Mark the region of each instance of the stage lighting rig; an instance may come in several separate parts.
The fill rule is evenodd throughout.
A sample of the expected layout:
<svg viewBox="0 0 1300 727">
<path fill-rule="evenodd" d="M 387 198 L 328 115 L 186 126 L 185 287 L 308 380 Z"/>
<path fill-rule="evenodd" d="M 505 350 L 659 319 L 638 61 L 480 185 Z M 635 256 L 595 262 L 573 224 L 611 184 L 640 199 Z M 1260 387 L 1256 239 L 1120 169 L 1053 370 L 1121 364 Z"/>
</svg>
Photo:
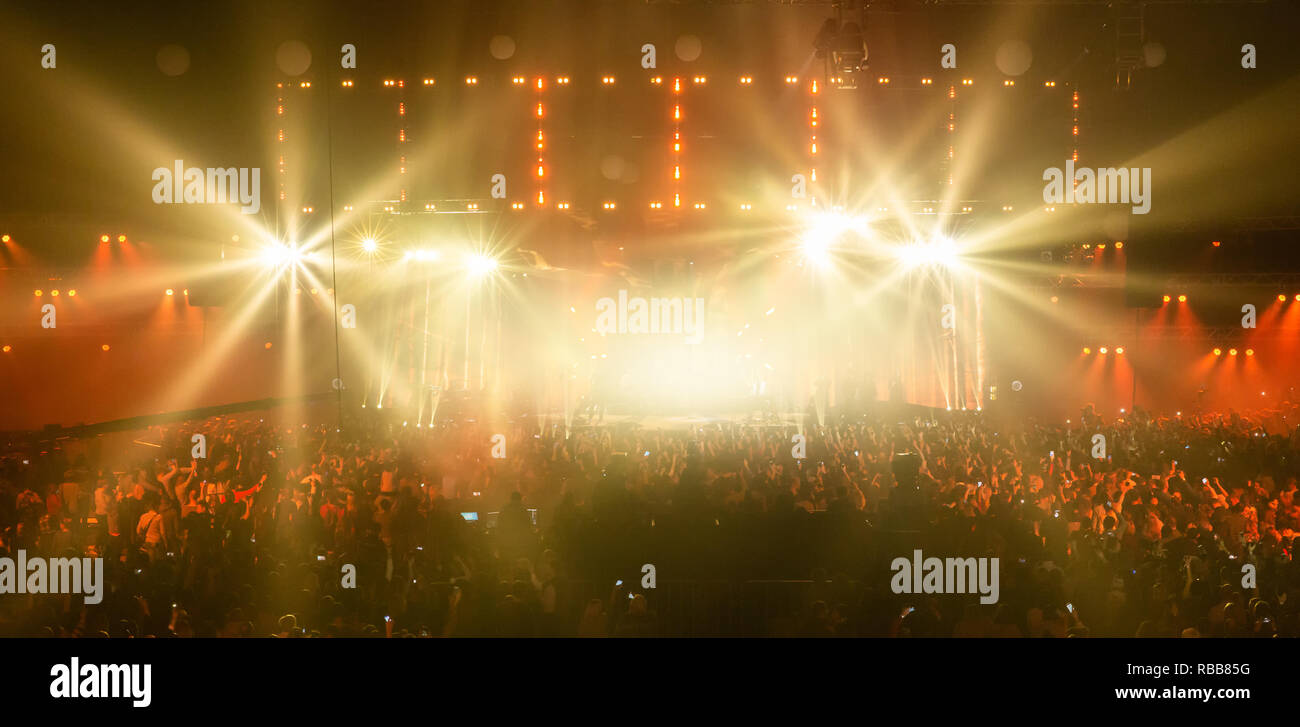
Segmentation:
<svg viewBox="0 0 1300 727">
<path fill-rule="evenodd" d="M 865 6 L 855 3 L 849 3 L 859 9 L 859 20 L 843 21 L 845 3 L 835 3 L 836 17 L 827 19 L 823 24 L 814 40 L 815 57 L 824 61 L 827 76 L 838 78 L 837 87 L 844 89 L 856 88 L 859 74 L 867 69 L 868 53 L 863 29 L 866 23 Z"/>
</svg>

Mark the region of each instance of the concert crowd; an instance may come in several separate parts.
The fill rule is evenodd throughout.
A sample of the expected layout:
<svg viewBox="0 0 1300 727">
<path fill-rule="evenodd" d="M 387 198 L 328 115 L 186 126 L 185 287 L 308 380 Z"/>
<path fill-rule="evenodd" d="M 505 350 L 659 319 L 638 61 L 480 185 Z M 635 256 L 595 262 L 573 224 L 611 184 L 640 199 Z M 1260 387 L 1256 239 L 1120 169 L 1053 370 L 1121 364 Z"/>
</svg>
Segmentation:
<svg viewBox="0 0 1300 727">
<path fill-rule="evenodd" d="M 108 637 L 813 636 L 936 637 L 1282 637 L 1300 634 L 1300 578 L 1292 555 L 1299 524 L 1300 408 L 1286 404 L 1268 411 L 1158 416 L 1139 410 L 1106 420 L 1089 408 L 1070 422 L 1007 421 L 987 412 L 834 413 L 802 428 L 756 422 L 709 423 L 650 430 L 628 423 L 567 427 L 520 418 L 499 430 L 467 420 L 419 427 L 376 417 L 336 425 L 288 423 L 271 412 L 155 426 L 131 436 L 12 441 L 0 460 L 0 556 L 103 557 L 107 585 L 102 603 L 90 605 L 77 595 L 0 594 L 0 636 Z M 976 594 L 894 593 L 890 562 L 920 549 L 928 556 L 999 559 L 998 602 L 982 604 Z"/>
</svg>

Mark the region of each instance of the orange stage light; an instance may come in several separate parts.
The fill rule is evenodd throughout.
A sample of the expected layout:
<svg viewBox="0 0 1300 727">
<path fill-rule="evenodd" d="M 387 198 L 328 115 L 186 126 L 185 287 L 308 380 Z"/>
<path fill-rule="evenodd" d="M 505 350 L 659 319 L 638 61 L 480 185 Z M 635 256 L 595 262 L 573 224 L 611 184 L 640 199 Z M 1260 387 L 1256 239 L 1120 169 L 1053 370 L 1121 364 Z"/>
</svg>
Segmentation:
<svg viewBox="0 0 1300 727">
<path fill-rule="evenodd" d="M 1185 303 L 1187 301 L 1187 297 L 1184 293 L 1184 295 L 1179 295 L 1177 300 L 1181 303 Z"/>
</svg>

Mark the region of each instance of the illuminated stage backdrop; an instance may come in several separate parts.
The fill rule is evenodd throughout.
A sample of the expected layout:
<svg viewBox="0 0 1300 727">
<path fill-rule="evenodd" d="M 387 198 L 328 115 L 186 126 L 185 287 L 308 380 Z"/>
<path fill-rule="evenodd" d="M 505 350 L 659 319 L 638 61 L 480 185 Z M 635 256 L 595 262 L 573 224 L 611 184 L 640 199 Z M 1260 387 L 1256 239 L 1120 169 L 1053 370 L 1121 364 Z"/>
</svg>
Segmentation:
<svg viewBox="0 0 1300 727">
<path fill-rule="evenodd" d="M 354 249 L 362 238 L 374 241 L 384 254 L 344 260 L 339 293 L 365 301 L 373 324 L 365 334 L 343 333 L 348 391 L 369 406 L 401 406 L 426 422 L 447 392 L 490 392 L 496 401 L 526 400 L 541 411 L 572 411 L 583 402 L 628 408 L 825 411 L 886 398 L 955 409 L 981 407 L 986 377 L 978 270 L 932 261 L 899 265 L 896 249 L 957 231 L 954 246 L 979 219 L 1003 218 L 1018 205 L 1035 206 L 1041 169 L 1077 152 L 1069 83 L 1023 79 L 1021 86 L 961 76 L 881 77 L 850 91 L 811 77 L 716 76 L 648 71 L 635 77 L 532 75 L 297 80 L 276 85 L 278 164 L 288 179 L 277 214 L 300 239 L 322 223 L 332 196 L 339 245 Z M 620 289 L 632 297 L 704 299 L 707 312 L 701 341 L 686 344 L 657 335 L 599 335 L 592 324 L 601 298 L 616 298 Z M 872 227 L 867 241 L 836 241 L 832 272 L 804 266 L 798 240 L 813 218 L 830 214 Z M 464 278 L 459 264 L 467 254 L 485 254 L 501 265 L 477 281 Z M 984 119 L 983 144 L 964 146 L 966 116 Z M 690 272 L 657 282 L 656 265 Z"/>
</svg>

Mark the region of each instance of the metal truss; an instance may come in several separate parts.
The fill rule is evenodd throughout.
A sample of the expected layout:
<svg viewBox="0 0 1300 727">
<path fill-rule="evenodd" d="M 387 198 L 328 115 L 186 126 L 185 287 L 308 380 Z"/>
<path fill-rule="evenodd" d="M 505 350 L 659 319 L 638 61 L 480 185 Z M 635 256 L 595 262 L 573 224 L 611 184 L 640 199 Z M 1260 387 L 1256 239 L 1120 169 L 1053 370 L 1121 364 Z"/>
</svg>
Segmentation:
<svg viewBox="0 0 1300 727">
<path fill-rule="evenodd" d="M 1300 230 L 1300 216 L 1271 216 L 1269 217 L 1262 217 L 1240 218 L 1235 221 L 1238 229 L 1242 231 L 1277 231 Z"/>
<path fill-rule="evenodd" d="M 1275 291 L 1289 292 L 1300 286 L 1300 273 L 1189 273 L 1164 275 L 1161 279 L 1170 289 L 1181 289 L 1195 287 L 1210 287 L 1221 288 L 1228 287 L 1245 288 L 1252 287 L 1265 288 Z"/>
<path fill-rule="evenodd" d="M 1294 328 L 1254 329 L 1245 329 L 1240 326 L 1152 325 L 1145 319 L 1135 328 L 1133 324 L 1115 324 L 1089 328 L 1080 338 L 1081 344 L 1092 349 L 1094 354 L 1100 353 L 1100 347 L 1125 348 L 1129 354 L 1144 344 L 1178 341 L 1191 341 L 1204 342 L 1208 347 L 1219 346 L 1225 358 L 1231 357 L 1230 348 L 1254 346 L 1263 343 L 1296 339 L 1298 333 Z"/>
<path fill-rule="evenodd" d="M 725 5 L 758 4 L 798 6 L 846 6 L 865 5 L 869 12 L 885 12 L 896 11 L 906 8 L 918 8 L 952 6 L 1010 6 L 1014 5 L 1041 6 L 1089 6 L 1108 7 L 1116 4 L 1114 0 L 817 0 L 644 0 L 647 5 Z M 1267 4 L 1275 0 L 1140 0 L 1140 4 L 1149 6 L 1170 5 L 1253 5 Z"/>
</svg>

